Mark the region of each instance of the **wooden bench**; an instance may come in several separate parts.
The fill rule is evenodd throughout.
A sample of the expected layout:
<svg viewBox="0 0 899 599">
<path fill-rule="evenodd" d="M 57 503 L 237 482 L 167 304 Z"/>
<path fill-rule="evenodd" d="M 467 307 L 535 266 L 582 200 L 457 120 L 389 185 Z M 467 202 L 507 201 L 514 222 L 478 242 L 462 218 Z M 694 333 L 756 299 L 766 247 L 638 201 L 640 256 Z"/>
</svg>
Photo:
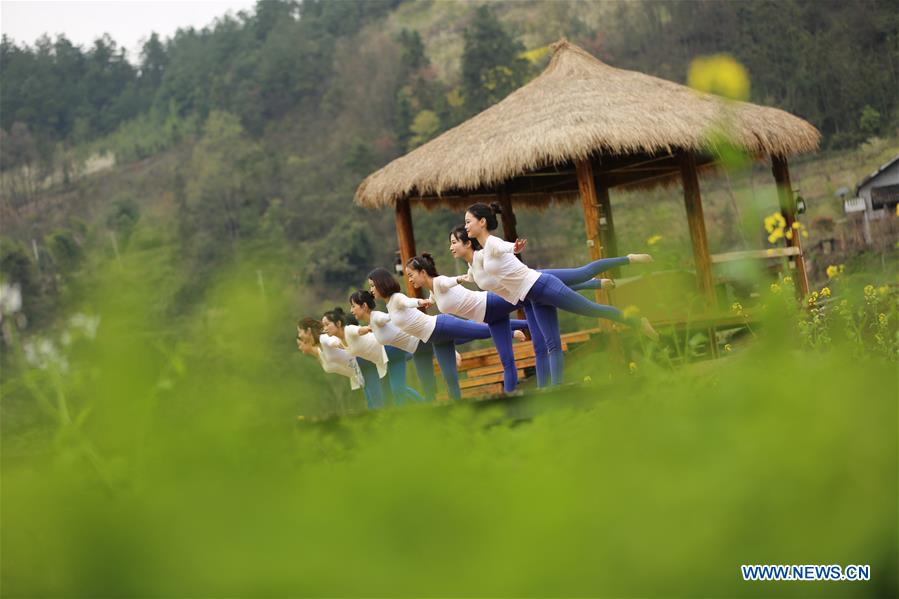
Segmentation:
<svg viewBox="0 0 899 599">
<path fill-rule="evenodd" d="M 710 255 L 713 264 L 747 260 L 772 259 L 778 258 L 799 256 L 801 253 L 799 248 L 791 246 L 754 250 L 749 250 L 730 252 Z"/>
<path fill-rule="evenodd" d="M 459 369 L 462 398 L 482 397 L 502 393 L 503 368 L 495 348 L 490 347 L 461 353 L 462 363 Z M 535 367 L 536 359 L 532 342 L 514 342 L 513 347 L 519 379 L 524 380 L 527 374 L 524 369 Z M 575 345 L 586 342 L 594 335 L 602 331 L 598 328 L 562 334 L 562 349 L 567 352 Z M 440 369 L 435 359 L 435 370 L 439 375 Z M 437 399 L 446 400 L 446 394 L 440 394 Z"/>
</svg>

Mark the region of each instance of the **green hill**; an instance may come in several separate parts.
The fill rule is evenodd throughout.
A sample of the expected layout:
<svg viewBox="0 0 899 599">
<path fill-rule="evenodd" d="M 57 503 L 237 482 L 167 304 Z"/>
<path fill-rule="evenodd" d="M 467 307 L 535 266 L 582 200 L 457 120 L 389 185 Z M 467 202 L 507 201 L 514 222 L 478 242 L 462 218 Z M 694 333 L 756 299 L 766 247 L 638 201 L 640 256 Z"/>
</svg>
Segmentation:
<svg viewBox="0 0 899 599">
<path fill-rule="evenodd" d="M 184 288 L 173 296 L 183 302 L 199 296 L 217 270 L 251 247 L 272 247 L 290 258 L 290 275 L 302 295 L 316 304 L 342 299 L 374 264 L 391 264 L 396 243 L 391 214 L 358 210 L 350 200 L 363 176 L 505 96 L 540 71 L 548 59 L 547 44 L 565 35 L 610 63 L 684 81 L 690 59 L 728 51 L 745 65 L 752 81 L 752 100 L 785 108 L 809 119 L 824 132 L 824 152 L 795 163 L 794 178 L 812 208 L 807 218 L 840 215 L 833 190 L 853 183 L 897 152 L 896 88 L 897 22 L 888 2 L 850 8 L 834 3 L 596 2 L 377 2 L 355 3 L 261 1 L 252 14 L 223 19 L 202 31 L 182 30 L 169 40 L 150 37 L 137 65 L 129 64 L 113 39 L 102 38 L 90 49 L 77 48 L 62 37 L 19 46 L 4 37 L 2 51 L 2 220 L 4 277 L 24 282 L 36 320 L 49 318 L 61 289 L 75 278 L 90 252 L 126 251 L 133 243 L 177 246 Z M 705 191 L 713 252 L 755 243 L 758 216 L 770 205 L 768 173 L 762 167 L 738 181 L 709 181 Z M 644 249 L 648 238 L 666 231 L 658 250 L 667 265 L 689 263 L 685 232 L 667 223 L 682 223 L 679 195 L 672 190 L 653 194 L 613 194 L 622 251 Z M 559 264 L 582 261 L 582 222 L 577 208 L 562 208 L 547 215 L 522 215 L 520 230 Z M 459 215 L 440 210 L 415 216 L 419 248 L 438 249 Z M 457 268 L 442 256 L 444 270 Z M 785 12 L 793 19 L 770 19 Z"/>
</svg>

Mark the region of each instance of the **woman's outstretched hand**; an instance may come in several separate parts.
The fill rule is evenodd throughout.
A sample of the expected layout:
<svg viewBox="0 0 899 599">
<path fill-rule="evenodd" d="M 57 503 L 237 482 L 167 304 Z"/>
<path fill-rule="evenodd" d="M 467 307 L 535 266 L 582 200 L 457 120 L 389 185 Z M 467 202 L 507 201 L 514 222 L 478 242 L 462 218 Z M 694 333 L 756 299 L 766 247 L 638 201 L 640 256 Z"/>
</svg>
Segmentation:
<svg viewBox="0 0 899 599">
<path fill-rule="evenodd" d="M 429 298 L 427 299 L 419 299 L 419 307 L 422 308 L 427 309 L 431 308 L 434 304 L 434 303 L 433 299 Z"/>
<path fill-rule="evenodd" d="M 358 333 L 361 337 L 361 335 L 365 335 L 371 333 L 371 327 L 369 326 L 362 326 L 358 328 Z"/>
<path fill-rule="evenodd" d="M 527 243 L 527 238 L 523 239 L 516 239 L 514 244 L 513 253 L 518 254 L 523 250 Z"/>
</svg>

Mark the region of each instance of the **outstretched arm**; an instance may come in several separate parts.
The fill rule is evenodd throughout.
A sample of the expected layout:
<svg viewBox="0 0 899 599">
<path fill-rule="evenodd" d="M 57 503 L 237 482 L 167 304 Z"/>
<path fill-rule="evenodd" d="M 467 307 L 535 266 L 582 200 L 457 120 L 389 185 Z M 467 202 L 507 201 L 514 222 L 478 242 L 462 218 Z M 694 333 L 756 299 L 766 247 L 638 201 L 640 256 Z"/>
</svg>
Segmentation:
<svg viewBox="0 0 899 599">
<path fill-rule="evenodd" d="M 404 294 L 400 293 L 398 303 L 403 307 L 412 309 L 416 309 L 420 307 L 424 307 L 423 304 L 424 300 L 417 298 L 410 298 Z M 393 301 L 393 298 L 390 299 Z"/>
<path fill-rule="evenodd" d="M 508 253 L 514 253 L 516 244 L 511 242 L 505 241 L 495 235 L 491 235 L 488 239 L 482 251 L 484 251 L 486 256 L 499 257 L 503 254 Z"/>
</svg>

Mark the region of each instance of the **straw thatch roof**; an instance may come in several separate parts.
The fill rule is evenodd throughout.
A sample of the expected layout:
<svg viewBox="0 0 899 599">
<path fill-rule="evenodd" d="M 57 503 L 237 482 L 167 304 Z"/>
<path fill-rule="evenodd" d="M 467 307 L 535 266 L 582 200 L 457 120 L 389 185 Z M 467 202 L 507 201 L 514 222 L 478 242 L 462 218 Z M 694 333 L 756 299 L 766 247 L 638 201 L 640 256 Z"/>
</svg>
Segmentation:
<svg viewBox="0 0 899 599">
<path fill-rule="evenodd" d="M 710 153 L 709 134 L 725 127 L 734 143 L 755 155 L 791 155 L 817 149 L 821 134 L 809 123 L 782 110 L 741 102 L 733 102 L 638 72 L 611 67 L 564 39 L 553 45 L 554 54 L 547 68 L 535 79 L 476 116 L 383 167 L 365 179 L 356 191 L 355 202 L 368 207 L 386 206 L 403 197 L 436 196 L 448 193 L 483 192 L 511 179 L 548 166 L 565 164 L 592 156 L 657 155 L 686 150 Z"/>
</svg>

